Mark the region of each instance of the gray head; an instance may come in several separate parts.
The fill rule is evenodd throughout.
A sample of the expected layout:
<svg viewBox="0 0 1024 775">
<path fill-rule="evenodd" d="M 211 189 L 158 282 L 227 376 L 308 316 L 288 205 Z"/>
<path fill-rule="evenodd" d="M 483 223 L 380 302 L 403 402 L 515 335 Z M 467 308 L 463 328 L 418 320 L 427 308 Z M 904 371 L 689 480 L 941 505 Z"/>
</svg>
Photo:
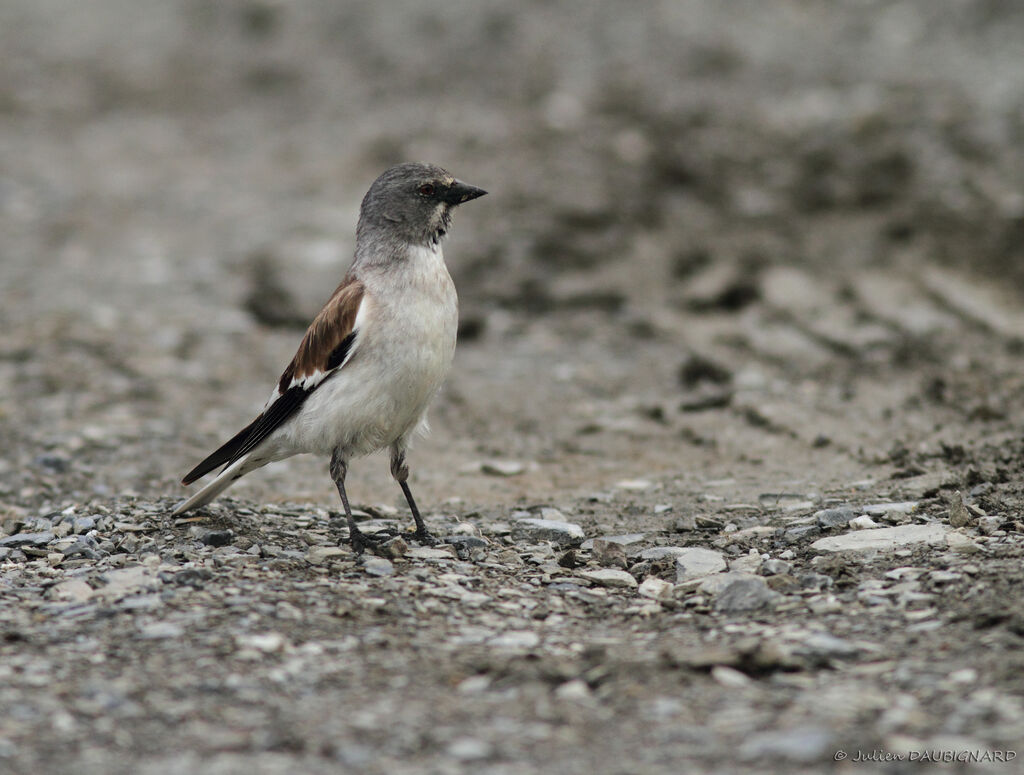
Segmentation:
<svg viewBox="0 0 1024 775">
<path fill-rule="evenodd" d="M 452 210 L 460 204 L 484 195 L 485 191 L 458 180 L 445 170 L 437 166 L 423 163 L 404 163 L 388 169 L 374 181 L 362 201 L 357 233 L 357 249 L 370 243 L 399 243 L 419 245 L 436 245 L 449 229 Z"/>
</svg>

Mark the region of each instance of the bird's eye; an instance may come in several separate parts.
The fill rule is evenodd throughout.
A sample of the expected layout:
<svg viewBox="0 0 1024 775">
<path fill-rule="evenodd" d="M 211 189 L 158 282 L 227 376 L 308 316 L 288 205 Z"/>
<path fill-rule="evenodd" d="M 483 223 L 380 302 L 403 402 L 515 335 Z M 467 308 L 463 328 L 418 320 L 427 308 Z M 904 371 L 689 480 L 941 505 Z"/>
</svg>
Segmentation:
<svg viewBox="0 0 1024 775">
<path fill-rule="evenodd" d="M 418 189 L 418 194 L 425 196 L 431 196 L 435 193 L 435 189 L 434 185 L 430 184 L 423 184 Z"/>
</svg>

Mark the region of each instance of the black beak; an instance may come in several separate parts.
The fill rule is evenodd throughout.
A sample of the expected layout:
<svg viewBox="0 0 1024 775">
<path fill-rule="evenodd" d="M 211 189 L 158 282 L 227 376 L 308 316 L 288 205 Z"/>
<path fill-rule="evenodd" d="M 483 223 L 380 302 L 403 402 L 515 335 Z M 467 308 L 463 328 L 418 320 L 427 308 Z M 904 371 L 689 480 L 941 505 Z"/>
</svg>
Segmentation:
<svg viewBox="0 0 1024 775">
<path fill-rule="evenodd" d="M 446 192 L 442 195 L 442 199 L 450 205 L 455 206 L 485 195 L 487 192 L 480 188 L 465 183 L 456 179 Z"/>
</svg>

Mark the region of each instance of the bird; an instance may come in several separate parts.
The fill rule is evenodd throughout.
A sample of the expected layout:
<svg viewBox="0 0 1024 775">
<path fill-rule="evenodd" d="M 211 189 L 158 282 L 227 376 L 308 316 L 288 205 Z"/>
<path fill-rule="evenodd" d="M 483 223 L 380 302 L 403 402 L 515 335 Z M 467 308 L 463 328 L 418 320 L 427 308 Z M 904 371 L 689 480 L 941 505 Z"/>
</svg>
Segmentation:
<svg viewBox="0 0 1024 775">
<path fill-rule="evenodd" d="M 329 471 L 341 499 L 352 549 L 357 553 L 378 548 L 379 542 L 357 529 L 344 483 L 350 461 L 385 448 L 390 452 L 390 471 L 404 494 L 415 523 L 414 539 L 424 544 L 437 543 L 426 527 L 410 489 L 406 453 L 414 436 L 427 430 L 427 409 L 449 372 L 455 351 L 458 319 L 458 296 L 443 256 L 442 243 L 450 228 L 454 208 L 488 193 L 456 178 L 439 166 L 425 163 L 403 163 L 385 170 L 371 185 L 361 202 L 353 261 L 343 279 L 308 328 L 260 415 L 182 477 L 185 487 L 218 468 L 224 467 L 209 483 L 173 509 L 174 517 L 206 505 L 241 477 L 263 466 L 304 452 L 330 458 Z"/>
</svg>

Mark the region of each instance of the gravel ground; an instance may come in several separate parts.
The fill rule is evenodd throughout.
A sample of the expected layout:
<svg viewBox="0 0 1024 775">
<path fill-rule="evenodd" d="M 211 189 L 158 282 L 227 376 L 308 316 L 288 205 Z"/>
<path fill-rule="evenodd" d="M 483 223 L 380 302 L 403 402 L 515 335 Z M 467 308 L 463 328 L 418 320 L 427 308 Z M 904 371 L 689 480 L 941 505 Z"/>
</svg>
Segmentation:
<svg viewBox="0 0 1024 775">
<path fill-rule="evenodd" d="M 1024 728 L 1024 369 L 1024 190 L 1024 11 L 1008 1 L 649 3 L 642 13 L 609 2 L 400 4 L 385 10 L 314 1 L 14 2 L 0 4 L 0 772 L 104 773 L 874 773 L 1022 771 Z M 383 167 L 409 158 L 433 161 L 493 193 L 458 216 L 446 251 L 462 302 L 455 369 L 432 414 L 434 432 L 411 452 L 412 486 L 441 547 L 394 539 L 385 558 L 350 553 L 324 460 L 292 459 L 248 477 L 202 514 L 172 521 L 181 473 L 252 417 L 350 256 L 359 198 Z M 365 530 L 408 529 L 410 521 L 381 456 L 355 463 L 348 484 Z"/>
</svg>

